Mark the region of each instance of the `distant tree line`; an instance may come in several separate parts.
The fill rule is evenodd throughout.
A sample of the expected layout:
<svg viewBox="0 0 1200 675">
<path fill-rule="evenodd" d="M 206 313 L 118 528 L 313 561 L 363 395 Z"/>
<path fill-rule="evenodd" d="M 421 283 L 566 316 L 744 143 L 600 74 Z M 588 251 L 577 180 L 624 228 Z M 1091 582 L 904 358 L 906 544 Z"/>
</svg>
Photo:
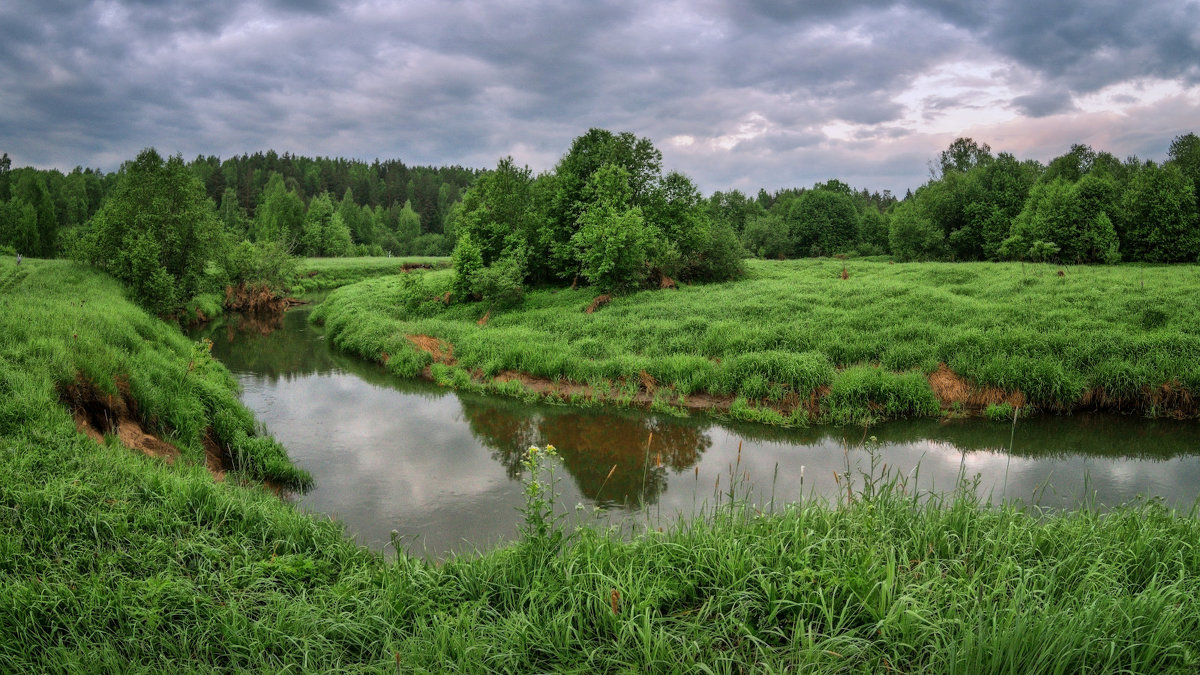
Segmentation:
<svg viewBox="0 0 1200 675">
<path fill-rule="evenodd" d="M 837 180 L 816 184 L 812 189 L 788 190 L 751 199 L 737 191 L 714 194 L 708 203 L 712 217 L 729 222 L 750 254 L 770 259 L 839 254 L 889 254 L 900 260 L 1027 260 L 1065 263 L 1166 262 L 1196 262 L 1200 257 L 1200 138 L 1191 133 L 1175 138 L 1162 164 L 1131 157 L 1124 160 L 1081 144 L 1044 165 L 1034 160 L 1020 160 L 1008 153 L 993 154 L 990 147 L 967 138 L 956 139 L 931 165 L 931 180 L 899 201 L 889 194 L 857 192 Z"/>
<path fill-rule="evenodd" d="M 199 156 L 186 165 L 201 182 L 228 228 L 240 228 L 252 241 L 283 238 L 291 242 L 297 254 L 331 256 L 365 253 L 407 255 L 448 255 L 456 238 L 445 234 L 446 223 L 465 189 L 474 182 L 479 170 L 460 167 L 410 167 L 398 160 L 365 162 L 340 158 L 313 158 L 270 152 L 225 158 Z"/>
<path fill-rule="evenodd" d="M 339 158 L 311 158 L 270 152 L 220 159 L 214 156 L 200 156 L 190 162 L 180 162 L 188 174 L 198 181 L 224 228 L 252 242 L 277 241 L 296 254 L 331 256 L 356 254 L 449 255 L 456 238 L 444 230 L 449 215 L 480 171 L 458 167 L 410 167 L 397 160 L 369 163 Z M 0 247 L 35 257 L 66 256 L 102 205 L 137 160 L 109 173 L 78 167 L 66 174 L 54 169 L 13 168 L 7 153 L 0 156 Z"/>
</svg>

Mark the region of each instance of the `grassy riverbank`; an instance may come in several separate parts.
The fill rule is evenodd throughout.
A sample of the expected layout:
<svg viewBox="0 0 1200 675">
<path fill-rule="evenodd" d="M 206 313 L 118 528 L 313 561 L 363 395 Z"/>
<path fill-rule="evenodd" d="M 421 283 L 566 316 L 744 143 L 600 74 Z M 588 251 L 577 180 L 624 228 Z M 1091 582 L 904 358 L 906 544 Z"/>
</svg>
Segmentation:
<svg viewBox="0 0 1200 675">
<path fill-rule="evenodd" d="M 354 545 L 333 520 L 304 514 L 257 486 L 241 486 L 236 472 L 219 483 L 205 467 L 205 436 L 227 441 L 232 467 L 246 477 L 305 482 L 276 444 L 258 435 L 232 395 L 228 373 L 199 347 L 122 298 L 120 287 L 102 274 L 66 262 L 0 262 L 0 672 L 436 672 L 457 671 L 558 672 L 809 670 L 816 672 L 1191 672 L 1200 661 L 1200 558 L 1200 521 L 1151 501 L 1102 513 L 1090 509 L 1058 514 L 979 504 L 970 489 L 940 498 L 914 498 L 896 478 L 842 476 L 848 496 L 839 503 L 803 501 L 764 514 L 739 502 L 722 482 L 719 506 L 633 540 L 596 530 L 560 530 L 554 516 L 571 505 L 550 506 L 545 474 L 527 466 L 526 534 L 504 550 L 433 564 L 402 555 L 392 561 Z M 172 463 L 125 448 L 120 422 L 134 422 L 179 450 Z M 79 429 L 104 422 L 103 414 L 73 420 L 72 401 L 126 406 L 115 431 L 98 443 Z"/>
<path fill-rule="evenodd" d="M 630 539 L 585 529 L 560 536 L 534 495 L 526 537 L 503 550 L 435 565 L 403 556 L 390 562 L 349 543 L 334 522 L 304 515 L 262 491 L 215 483 L 201 472 L 182 473 L 117 448 L 97 446 L 62 423 L 47 429 L 37 445 L 3 445 L 27 461 L 4 464 L 0 502 L 0 669 L 13 672 L 181 671 L 340 672 L 696 672 L 781 672 L 798 668 L 811 672 L 1185 672 L 1200 666 L 1200 554 L 1192 544 L 1200 535 L 1200 522 L 1150 502 L 1101 514 L 1089 510 L 1055 515 L 979 505 L 967 491 L 941 501 L 910 498 L 895 481 L 857 483 L 844 503 L 805 502 L 764 516 L 730 501 L 689 521 Z"/>
<path fill-rule="evenodd" d="M 734 417 L 780 424 L 862 421 L 896 417 L 1007 411 L 1014 407 L 1047 411 L 1106 409 L 1160 416 L 1197 416 L 1194 393 L 1200 390 L 1200 267 L 1183 265 L 1099 267 L 976 263 L 889 263 L 869 261 L 750 261 L 749 278 L 740 281 L 642 292 L 618 298 L 588 314 L 595 293 L 589 289 L 535 290 L 518 307 L 506 310 L 440 302 L 451 281 L 450 271 L 371 280 L 337 290 L 314 313 L 338 345 L 409 377 L 424 372 L 443 383 L 520 394 L 536 393 L 577 400 L 600 399 L 666 408 L 711 409 Z"/>
<path fill-rule="evenodd" d="M 37 431 L 66 421 L 101 440 L 105 434 L 172 462 L 206 465 L 215 471 L 236 471 L 253 480 L 265 480 L 289 486 L 303 486 L 310 481 L 308 474 L 292 465 L 282 447 L 256 431 L 253 416 L 236 398 L 236 385 L 227 370 L 211 358 L 206 347 L 187 340 L 175 326 L 153 317 L 126 299 L 120 283 L 88 267 L 65 261 L 26 260 L 19 265 L 7 258 L 0 261 L 0 362 L 5 388 L 0 407 L 0 429 Z M 28 424 L 28 420 L 46 420 L 46 424 Z"/>
</svg>

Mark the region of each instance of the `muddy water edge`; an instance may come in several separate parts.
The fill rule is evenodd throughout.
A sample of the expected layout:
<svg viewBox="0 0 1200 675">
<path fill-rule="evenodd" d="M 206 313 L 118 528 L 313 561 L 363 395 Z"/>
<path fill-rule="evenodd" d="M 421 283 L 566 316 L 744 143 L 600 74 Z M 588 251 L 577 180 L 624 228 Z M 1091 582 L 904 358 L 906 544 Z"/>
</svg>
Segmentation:
<svg viewBox="0 0 1200 675">
<path fill-rule="evenodd" d="M 243 388 L 241 399 L 288 450 L 293 460 L 314 475 L 315 488 L 292 498 L 304 509 L 342 520 L 362 544 L 387 549 L 394 529 L 409 552 L 439 558 L 455 552 L 489 549 L 515 535 L 521 502 L 520 459 L 529 445 L 555 444 L 561 455 L 561 508 L 619 526 L 663 522 L 727 495 L 731 476 L 761 505 L 811 498 L 833 498 L 841 488 L 834 474 L 870 472 L 871 463 L 905 475 L 916 489 L 949 491 L 965 476 L 984 497 L 1011 498 L 1054 508 L 1070 508 L 1086 500 L 1108 505 L 1154 497 L 1186 510 L 1200 497 L 1200 423 L 1108 415 L 1047 416 L 1006 425 L 979 419 L 900 421 L 865 429 L 826 427 L 796 430 L 721 423 L 700 415 L 681 419 L 634 410 L 538 405 L 451 391 L 420 381 L 403 380 L 327 344 L 321 328 L 308 323 L 309 304 L 263 320 L 231 315 L 191 330 L 192 339 L 212 339 L 214 355 L 234 373 Z"/>
</svg>

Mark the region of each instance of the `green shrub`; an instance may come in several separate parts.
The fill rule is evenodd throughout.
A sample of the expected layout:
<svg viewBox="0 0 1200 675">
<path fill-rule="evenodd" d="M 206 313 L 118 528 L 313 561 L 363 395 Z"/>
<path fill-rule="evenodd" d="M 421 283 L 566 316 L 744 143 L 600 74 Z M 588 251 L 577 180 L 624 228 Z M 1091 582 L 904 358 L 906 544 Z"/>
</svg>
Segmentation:
<svg viewBox="0 0 1200 675">
<path fill-rule="evenodd" d="M 1004 402 L 997 404 L 989 404 L 984 411 L 984 416 L 989 420 L 995 422 L 1008 422 L 1013 420 L 1015 408 L 1008 402 Z"/>
<path fill-rule="evenodd" d="M 455 299 L 459 301 L 465 301 L 471 297 L 473 292 L 473 281 L 478 272 L 484 267 L 481 250 L 469 233 L 464 233 L 460 236 L 452 256 L 452 265 L 454 269 L 454 280 L 452 286 L 452 291 Z"/>
<path fill-rule="evenodd" d="M 473 295 L 490 307 L 499 308 L 510 307 L 520 303 L 525 293 L 522 284 L 524 277 L 523 265 L 520 259 L 513 257 L 506 257 L 491 265 L 478 269 L 472 274 L 470 287 Z"/>
</svg>

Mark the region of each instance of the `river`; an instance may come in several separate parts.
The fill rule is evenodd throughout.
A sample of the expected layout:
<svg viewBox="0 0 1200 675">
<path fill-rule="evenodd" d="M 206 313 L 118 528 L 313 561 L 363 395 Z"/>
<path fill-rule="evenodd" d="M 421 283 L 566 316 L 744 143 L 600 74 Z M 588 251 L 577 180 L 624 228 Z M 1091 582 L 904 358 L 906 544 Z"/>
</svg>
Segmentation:
<svg viewBox="0 0 1200 675">
<path fill-rule="evenodd" d="M 360 543 L 383 551 L 397 530 L 405 550 L 432 558 L 490 548 L 515 536 L 523 500 L 520 476 L 522 452 L 531 445 L 554 444 L 561 455 L 560 510 L 574 513 L 577 504 L 604 523 L 659 522 L 714 502 L 716 491 L 727 492 L 731 474 L 736 473 L 742 492 L 764 507 L 802 498 L 831 498 L 841 490 L 833 474 L 869 472 L 872 461 L 906 477 L 918 490 L 951 490 L 966 476 L 985 499 L 1011 498 L 1054 508 L 1071 508 L 1087 500 L 1105 507 L 1140 498 L 1159 498 L 1176 507 L 1190 508 L 1200 494 L 1200 424 L 1107 415 L 1047 416 L 1005 424 L 976 419 L 900 421 L 866 429 L 821 427 L 795 430 L 718 422 L 706 417 L 677 418 L 632 410 L 541 405 L 447 390 L 424 382 L 401 379 L 327 344 L 322 329 L 307 322 L 310 307 L 301 306 L 265 323 L 230 315 L 190 332 L 192 339 L 211 338 L 214 355 L 234 373 L 242 388 L 242 400 L 299 464 L 314 475 L 315 488 L 291 497 L 301 508 L 339 519 Z"/>
</svg>

